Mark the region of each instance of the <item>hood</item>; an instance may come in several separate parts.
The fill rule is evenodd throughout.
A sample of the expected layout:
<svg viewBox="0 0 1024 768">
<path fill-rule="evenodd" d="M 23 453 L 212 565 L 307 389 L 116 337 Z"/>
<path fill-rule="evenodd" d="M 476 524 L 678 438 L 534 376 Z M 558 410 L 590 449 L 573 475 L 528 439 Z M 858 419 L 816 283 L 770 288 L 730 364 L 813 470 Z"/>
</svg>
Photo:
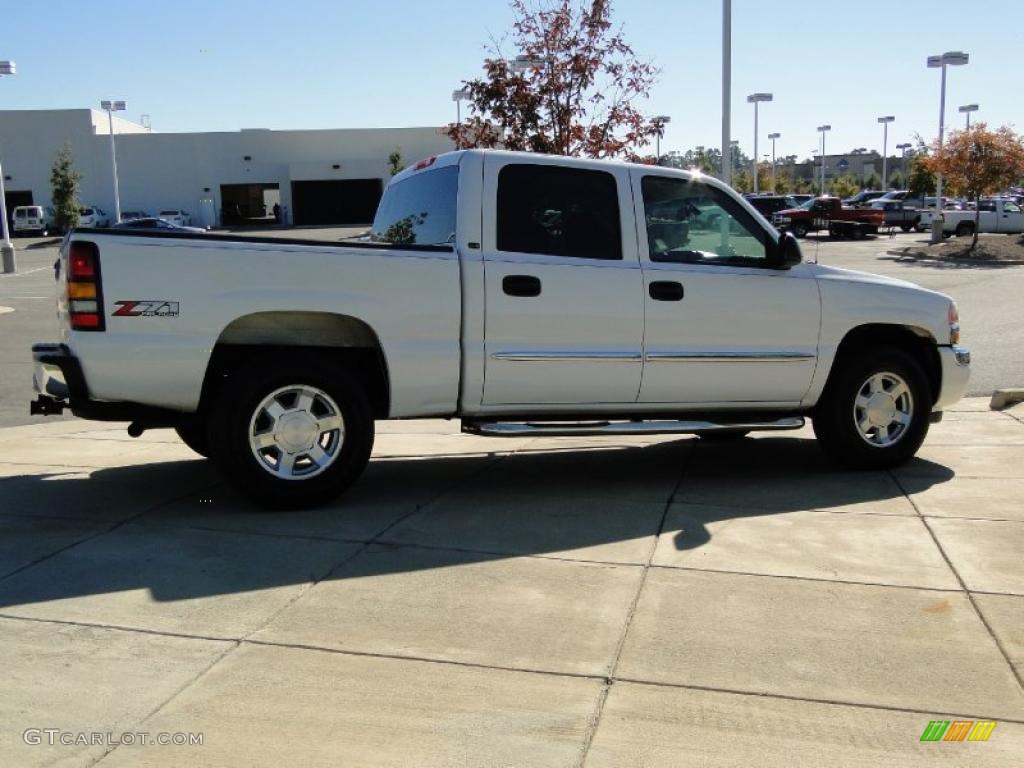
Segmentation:
<svg viewBox="0 0 1024 768">
<path fill-rule="evenodd" d="M 835 280 L 898 287 L 939 294 L 924 288 L 912 282 L 871 273 L 813 263 L 809 264 L 816 278 L 823 280 Z"/>
</svg>

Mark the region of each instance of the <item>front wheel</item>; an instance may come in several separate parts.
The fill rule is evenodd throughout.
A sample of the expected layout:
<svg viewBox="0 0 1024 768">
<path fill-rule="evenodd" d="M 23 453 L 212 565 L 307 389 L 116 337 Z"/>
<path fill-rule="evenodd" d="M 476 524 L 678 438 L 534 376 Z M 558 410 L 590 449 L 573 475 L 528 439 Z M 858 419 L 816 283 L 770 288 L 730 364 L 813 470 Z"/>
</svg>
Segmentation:
<svg viewBox="0 0 1024 768">
<path fill-rule="evenodd" d="M 258 504 L 275 508 L 308 508 L 328 502 L 350 486 L 360 475 L 368 462 L 374 439 L 374 423 L 371 408 L 359 383 L 344 369 L 311 356 L 297 355 L 249 367 L 233 375 L 217 402 L 210 425 L 212 454 L 231 485 Z"/>
<path fill-rule="evenodd" d="M 796 223 L 791 226 L 791 230 L 794 236 L 798 238 L 802 238 L 806 236 L 808 232 L 808 226 L 803 223 Z"/>
<path fill-rule="evenodd" d="M 920 365 L 914 357 L 899 349 L 886 347 L 881 349 L 859 350 L 839 360 L 812 417 L 815 435 L 825 453 L 844 464 L 861 469 L 886 469 L 902 464 L 914 455 L 927 435 L 932 401 L 929 385 Z"/>
</svg>

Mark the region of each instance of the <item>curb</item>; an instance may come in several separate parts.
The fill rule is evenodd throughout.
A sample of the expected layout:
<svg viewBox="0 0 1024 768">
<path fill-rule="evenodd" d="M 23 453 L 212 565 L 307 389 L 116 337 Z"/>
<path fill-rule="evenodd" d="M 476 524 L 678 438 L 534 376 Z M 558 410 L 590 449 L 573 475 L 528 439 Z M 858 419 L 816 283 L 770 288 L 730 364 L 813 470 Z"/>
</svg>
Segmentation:
<svg viewBox="0 0 1024 768">
<path fill-rule="evenodd" d="M 1016 404 L 1024 402 L 1024 388 L 1017 388 L 1013 389 L 1000 389 L 995 391 L 992 396 L 990 402 L 990 409 L 1000 411 Z"/>
<path fill-rule="evenodd" d="M 950 263 L 978 265 L 979 266 L 1017 266 L 1024 265 L 1024 260 L 1017 259 L 1011 260 L 981 259 L 974 259 L 968 258 L 935 256 L 917 253 L 910 253 L 894 250 L 887 250 L 886 254 L 892 256 L 917 260 L 932 261 Z"/>
</svg>

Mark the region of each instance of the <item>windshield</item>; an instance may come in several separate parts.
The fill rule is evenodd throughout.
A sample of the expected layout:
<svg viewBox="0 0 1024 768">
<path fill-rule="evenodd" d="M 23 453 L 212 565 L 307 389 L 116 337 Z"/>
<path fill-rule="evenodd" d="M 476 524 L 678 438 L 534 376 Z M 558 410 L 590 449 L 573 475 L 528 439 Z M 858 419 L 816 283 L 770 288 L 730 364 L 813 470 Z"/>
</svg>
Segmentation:
<svg viewBox="0 0 1024 768">
<path fill-rule="evenodd" d="M 816 198 L 812 197 L 800 205 L 799 208 L 807 210 L 811 209 L 816 201 Z"/>
</svg>

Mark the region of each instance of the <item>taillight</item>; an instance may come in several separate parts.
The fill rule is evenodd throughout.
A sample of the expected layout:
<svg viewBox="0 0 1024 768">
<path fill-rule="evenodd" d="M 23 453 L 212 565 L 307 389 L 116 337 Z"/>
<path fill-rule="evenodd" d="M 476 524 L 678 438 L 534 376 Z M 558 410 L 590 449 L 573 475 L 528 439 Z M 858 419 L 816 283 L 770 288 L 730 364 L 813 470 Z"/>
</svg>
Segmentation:
<svg viewBox="0 0 1024 768">
<path fill-rule="evenodd" d="M 101 288 L 99 252 L 95 243 L 84 241 L 73 241 L 69 247 L 67 278 L 67 294 L 71 328 L 80 331 L 105 331 Z"/>
</svg>

